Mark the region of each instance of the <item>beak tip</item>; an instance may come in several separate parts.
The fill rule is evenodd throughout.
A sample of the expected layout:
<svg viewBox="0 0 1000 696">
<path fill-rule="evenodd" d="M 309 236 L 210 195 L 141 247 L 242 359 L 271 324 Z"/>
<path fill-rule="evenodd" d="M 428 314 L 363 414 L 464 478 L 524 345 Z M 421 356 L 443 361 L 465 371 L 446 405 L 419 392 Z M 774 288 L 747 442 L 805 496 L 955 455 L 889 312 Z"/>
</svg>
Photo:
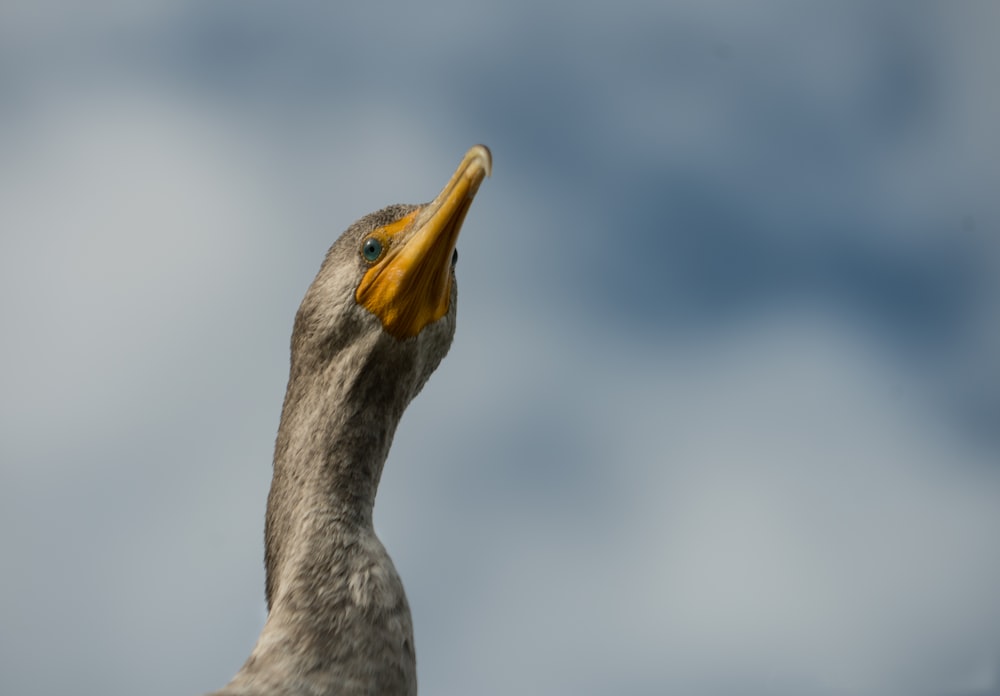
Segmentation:
<svg viewBox="0 0 1000 696">
<path fill-rule="evenodd" d="M 492 172 L 492 157 L 491 152 L 488 147 L 482 144 L 477 144 L 470 148 L 466 154 L 466 160 L 477 160 L 481 167 L 487 178 L 491 176 Z"/>
</svg>

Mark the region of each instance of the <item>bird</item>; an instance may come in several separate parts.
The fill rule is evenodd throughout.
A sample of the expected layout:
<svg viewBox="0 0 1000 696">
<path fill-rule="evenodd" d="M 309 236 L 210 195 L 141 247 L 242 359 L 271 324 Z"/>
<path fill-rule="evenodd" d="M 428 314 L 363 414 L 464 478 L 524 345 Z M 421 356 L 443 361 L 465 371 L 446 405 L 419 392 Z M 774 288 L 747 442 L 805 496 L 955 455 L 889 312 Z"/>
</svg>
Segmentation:
<svg viewBox="0 0 1000 696">
<path fill-rule="evenodd" d="M 277 433 L 265 524 L 266 620 L 250 656 L 228 684 L 208 696 L 296 696 L 413 695 L 417 693 L 416 665 L 411 614 L 401 579 L 373 528 L 373 509 L 378 485 L 399 419 L 450 349 L 457 324 L 456 240 L 481 182 L 492 173 L 492 154 L 484 144 L 470 148 L 440 194 L 428 204 L 394 204 L 357 220 L 333 243 L 297 311 L 292 332 L 289 378 Z"/>
</svg>

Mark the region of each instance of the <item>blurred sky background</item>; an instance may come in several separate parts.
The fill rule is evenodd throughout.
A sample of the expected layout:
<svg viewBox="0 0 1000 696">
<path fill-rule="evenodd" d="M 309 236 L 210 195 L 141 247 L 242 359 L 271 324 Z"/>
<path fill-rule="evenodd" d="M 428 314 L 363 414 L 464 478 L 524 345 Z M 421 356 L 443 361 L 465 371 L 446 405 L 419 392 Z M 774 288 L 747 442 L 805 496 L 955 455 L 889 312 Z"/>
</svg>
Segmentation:
<svg viewBox="0 0 1000 696">
<path fill-rule="evenodd" d="M 494 176 L 483 185 L 460 240 L 458 333 L 451 353 L 402 420 L 375 508 L 376 528 L 402 575 L 413 610 L 421 694 L 976 695 L 1000 693 L 1000 3 L 952 3 L 524 2 L 481 3 L 17 2 L 0 5 L 0 692 L 6 696 L 198 694 L 222 686 L 243 663 L 263 622 L 263 517 L 294 313 L 328 246 L 353 219 L 390 203 L 432 199 L 470 145 L 483 141 L 494 151 Z"/>
</svg>

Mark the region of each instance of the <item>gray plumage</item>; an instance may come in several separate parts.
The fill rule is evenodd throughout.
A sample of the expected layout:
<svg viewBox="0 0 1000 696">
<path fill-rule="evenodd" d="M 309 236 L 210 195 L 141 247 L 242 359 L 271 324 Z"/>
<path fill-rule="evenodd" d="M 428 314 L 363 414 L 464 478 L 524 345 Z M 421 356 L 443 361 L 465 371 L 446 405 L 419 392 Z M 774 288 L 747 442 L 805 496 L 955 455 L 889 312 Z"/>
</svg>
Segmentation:
<svg viewBox="0 0 1000 696">
<path fill-rule="evenodd" d="M 333 244 L 297 312 L 291 342 L 291 368 L 274 455 L 274 474 L 266 512 L 266 554 L 268 618 L 250 657 L 230 683 L 215 696 L 416 694 L 415 652 L 410 612 L 399 575 L 373 530 L 372 513 L 377 487 L 396 427 L 405 409 L 449 350 L 455 330 L 457 286 L 452 277 L 450 303 L 446 316 L 425 326 L 416 336 L 400 340 L 385 332 L 377 316 L 355 302 L 355 292 L 368 267 L 359 253 L 363 239 L 377 227 L 394 221 L 418 206 L 393 206 L 358 220 Z"/>
</svg>

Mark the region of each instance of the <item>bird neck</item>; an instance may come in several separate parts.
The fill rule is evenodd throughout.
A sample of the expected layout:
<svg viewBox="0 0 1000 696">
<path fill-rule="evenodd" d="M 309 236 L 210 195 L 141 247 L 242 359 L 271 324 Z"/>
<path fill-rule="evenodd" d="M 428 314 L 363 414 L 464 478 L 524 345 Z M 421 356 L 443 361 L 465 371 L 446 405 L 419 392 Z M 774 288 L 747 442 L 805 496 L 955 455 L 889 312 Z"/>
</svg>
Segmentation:
<svg viewBox="0 0 1000 696">
<path fill-rule="evenodd" d="M 275 449 L 273 480 L 268 500 L 265 553 L 268 607 L 272 607 L 283 590 L 329 591 L 322 584 L 336 568 L 316 568 L 317 562 L 329 564 L 342 557 L 338 549 L 354 544 L 358 537 L 373 536 L 372 513 L 379 481 L 398 422 L 412 395 L 412 385 L 404 376 L 413 371 L 400 364 L 398 355 L 381 361 L 377 342 L 345 353 L 319 367 L 293 363 Z"/>
<path fill-rule="evenodd" d="M 366 344 L 362 339 L 332 358 L 295 350 L 293 335 L 292 367 L 275 449 L 274 474 L 268 500 L 265 536 L 268 619 L 249 658 L 230 684 L 216 695 L 280 693 L 339 694 L 416 694 L 416 672 L 410 611 L 399 576 L 372 528 L 372 511 L 381 472 L 402 412 L 418 388 L 414 358 L 408 351 L 388 348 L 383 341 L 396 339 L 379 335 Z"/>
</svg>

